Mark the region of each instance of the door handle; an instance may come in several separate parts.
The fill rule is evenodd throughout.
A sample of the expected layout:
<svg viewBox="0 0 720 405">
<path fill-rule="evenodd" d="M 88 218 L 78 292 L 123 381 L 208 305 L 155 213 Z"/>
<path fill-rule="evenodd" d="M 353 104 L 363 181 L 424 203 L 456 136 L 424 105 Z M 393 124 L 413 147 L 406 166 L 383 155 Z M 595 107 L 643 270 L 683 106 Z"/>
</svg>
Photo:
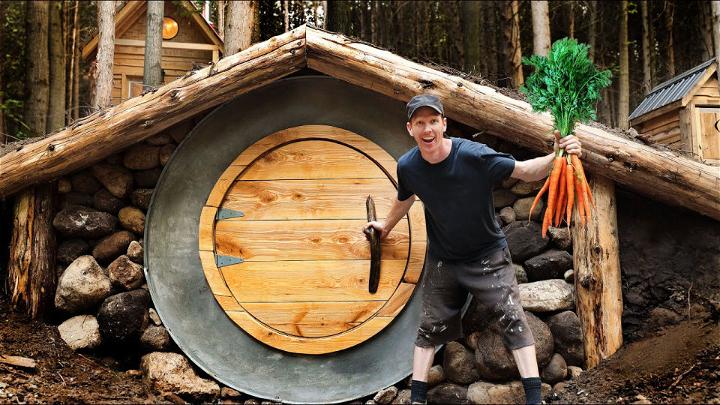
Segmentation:
<svg viewBox="0 0 720 405">
<path fill-rule="evenodd" d="M 371 255 L 369 281 L 368 291 L 372 294 L 376 293 L 379 284 L 380 274 L 381 246 L 379 232 L 373 227 L 369 227 L 364 230 L 365 234 L 370 243 L 370 249 Z M 368 196 L 366 200 L 367 218 L 368 222 L 376 220 L 375 204 L 371 196 Z"/>
</svg>

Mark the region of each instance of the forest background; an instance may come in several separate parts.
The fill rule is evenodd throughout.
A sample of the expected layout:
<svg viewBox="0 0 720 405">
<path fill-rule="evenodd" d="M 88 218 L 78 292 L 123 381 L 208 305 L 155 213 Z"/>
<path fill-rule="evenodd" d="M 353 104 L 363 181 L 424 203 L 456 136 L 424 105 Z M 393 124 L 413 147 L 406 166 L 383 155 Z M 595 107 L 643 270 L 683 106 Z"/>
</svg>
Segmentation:
<svg viewBox="0 0 720 405">
<path fill-rule="evenodd" d="M 605 90 L 598 106 L 598 121 L 610 126 L 627 128 L 627 116 L 653 87 L 718 55 L 720 46 L 720 2 L 667 0 L 647 1 L 397 1 L 367 0 L 335 1 L 253 1 L 244 2 L 216 1 L 192 1 L 230 47 L 229 30 L 246 30 L 249 39 L 226 55 L 306 23 L 368 42 L 412 60 L 428 65 L 452 69 L 457 74 L 500 87 L 517 89 L 531 71 L 520 62 L 522 56 L 545 52 L 551 43 L 563 37 L 572 37 L 590 45 L 593 59 L 601 69 L 611 69 L 614 83 Z M 103 68 L 93 59 L 84 62 L 79 54 L 83 46 L 98 33 L 101 18 L 120 9 L 124 2 L 67 0 L 46 2 L 0 0 L 0 144 L 52 132 L 105 106 L 97 102 L 94 86 Z M 47 93 L 47 103 L 37 103 L 36 95 Z M 45 38 L 46 44 L 27 38 Z"/>
</svg>

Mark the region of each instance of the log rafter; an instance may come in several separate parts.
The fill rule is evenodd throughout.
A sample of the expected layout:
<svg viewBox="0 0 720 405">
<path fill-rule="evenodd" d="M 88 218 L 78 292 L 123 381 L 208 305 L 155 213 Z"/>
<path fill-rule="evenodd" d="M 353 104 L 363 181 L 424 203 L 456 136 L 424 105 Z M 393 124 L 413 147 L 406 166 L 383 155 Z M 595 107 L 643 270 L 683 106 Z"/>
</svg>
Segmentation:
<svg viewBox="0 0 720 405">
<path fill-rule="evenodd" d="M 447 115 L 456 120 L 537 152 L 550 153 L 552 120 L 548 113 L 533 113 L 528 103 L 506 96 L 491 88 L 410 61 L 387 51 L 328 32 L 304 26 L 254 46 L 202 70 L 194 72 L 155 91 L 93 115 L 64 130 L 8 154 L 0 158 L 0 196 L 7 196 L 32 184 L 53 179 L 96 162 L 126 147 L 158 133 L 171 126 L 242 94 L 307 67 L 355 85 L 404 101 L 421 92 L 435 93 L 443 98 Z M 578 125 L 576 132 L 583 142 L 585 152 L 584 159 L 589 171 L 603 175 L 632 190 L 669 204 L 686 207 L 720 221 L 720 170 L 669 151 L 657 150 L 598 127 Z"/>
</svg>

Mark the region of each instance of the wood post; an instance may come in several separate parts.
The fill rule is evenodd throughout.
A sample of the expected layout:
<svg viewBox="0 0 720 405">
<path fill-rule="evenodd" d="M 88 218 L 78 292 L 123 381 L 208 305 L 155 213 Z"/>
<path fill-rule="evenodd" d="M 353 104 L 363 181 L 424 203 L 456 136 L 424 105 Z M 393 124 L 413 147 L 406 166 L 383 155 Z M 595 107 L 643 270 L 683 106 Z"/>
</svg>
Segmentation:
<svg viewBox="0 0 720 405">
<path fill-rule="evenodd" d="M 56 240 L 52 222 L 55 212 L 55 200 L 54 183 L 39 185 L 25 189 L 16 196 L 8 267 L 7 288 L 13 308 L 26 311 L 33 319 L 42 318 L 53 305 L 57 279 L 56 270 Z"/>
<path fill-rule="evenodd" d="M 613 181 L 600 176 L 594 176 L 588 180 L 595 202 L 591 218 L 585 226 L 581 225 L 576 210 L 574 220 L 576 225 L 572 228 L 576 295 L 576 310 L 582 326 L 587 367 L 591 368 L 617 351 L 622 345 L 622 330 L 621 323 L 623 310 L 616 209 L 615 186 Z"/>
</svg>

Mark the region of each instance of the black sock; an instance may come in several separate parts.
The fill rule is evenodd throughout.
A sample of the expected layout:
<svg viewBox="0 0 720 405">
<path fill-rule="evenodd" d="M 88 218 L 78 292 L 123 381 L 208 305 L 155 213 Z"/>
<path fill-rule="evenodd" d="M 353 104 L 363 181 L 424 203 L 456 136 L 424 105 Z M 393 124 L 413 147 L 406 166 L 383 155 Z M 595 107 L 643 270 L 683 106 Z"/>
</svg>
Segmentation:
<svg viewBox="0 0 720 405">
<path fill-rule="evenodd" d="M 541 404 L 541 379 L 538 377 L 531 377 L 529 378 L 522 378 L 521 380 L 524 388 L 526 399 L 526 404 Z"/>
<path fill-rule="evenodd" d="M 411 387 L 411 402 L 427 402 L 427 383 L 422 381 L 412 380 Z"/>
</svg>

